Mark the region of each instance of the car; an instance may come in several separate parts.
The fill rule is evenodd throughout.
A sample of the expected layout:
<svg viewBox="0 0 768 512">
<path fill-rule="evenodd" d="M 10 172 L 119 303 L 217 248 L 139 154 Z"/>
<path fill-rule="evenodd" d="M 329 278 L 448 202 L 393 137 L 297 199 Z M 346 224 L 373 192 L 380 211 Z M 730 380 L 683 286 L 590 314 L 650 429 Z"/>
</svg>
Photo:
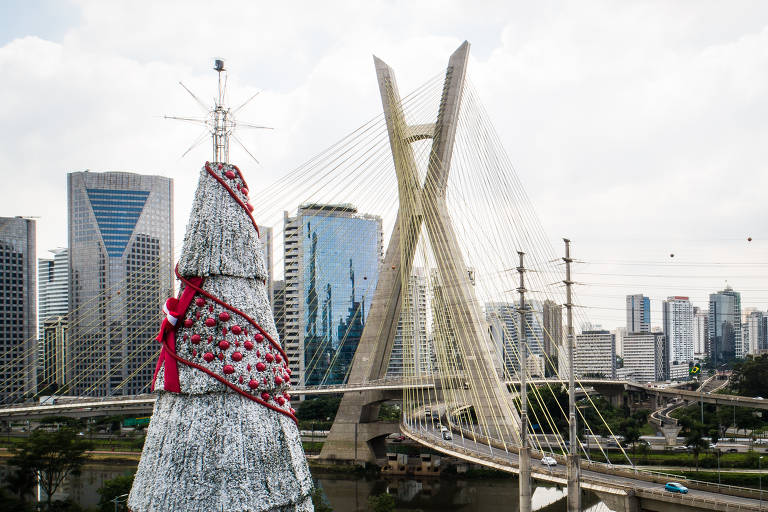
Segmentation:
<svg viewBox="0 0 768 512">
<path fill-rule="evenodd" d="M 557 462 L 553 457 L 549 456 L 545 456 L 541 459 L 541 463 L 546 466 L 550 467 L 558 465 L 557 464 Z"/>
<path fill-rule="evenodd" d="M 676 446 L 672 449 L 675 451 L 686 451 L 689 449 L 685 446 Z"/>
<path fill-rule="evenodd" d="M 768 445 L 768 439 L 756 439 L 754 442 L 754 444 L 759 445 Z"/>
<path fill-rule="evenodd" d="M 440 431 L 443 432 L 445 432 L 449 430 L 446 426 L 442 425 L 440 427 Z"/>
<path fill-rule="evenodd" d="M 688 494 L 688 488 L 679 483 L 675 482 L 668 482 L 665 486 L 665 490 L 673 492 L 684 494 Z"/>
<path fill-rule="evenodd" d="M 452 440 L 452 434 L 450 431 L 444 430 L 446 431 L 442 431 L 442 438 L 445 440 Z"/>
<path fill-rule="evenodd" d="M 728 453 L 738 453 L 738 449 L 736 448 L 730 448 L 725 451 Z"/>
<path fill-rule="evenodd" d="M 763 400 L 763 397 L 759 396 L 755 396 L 754 399 L 759 400 Z"/>
</svg>

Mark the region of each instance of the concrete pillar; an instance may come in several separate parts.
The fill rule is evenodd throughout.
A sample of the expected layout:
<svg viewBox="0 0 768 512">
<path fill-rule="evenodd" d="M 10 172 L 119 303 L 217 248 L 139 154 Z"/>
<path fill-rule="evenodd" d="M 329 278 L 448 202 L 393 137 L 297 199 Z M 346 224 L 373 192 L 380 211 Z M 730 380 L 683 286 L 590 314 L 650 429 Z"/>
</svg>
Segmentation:
<svg viewBox="0 0 768 512">
<path fill-rule="evenodd" d="M 581 512 L 581 496 L 580 487 L 578 484 L 581 480 L 580 469 L 579 456 L 577 455 L 568 454 L 566 457 L 567 473 L 568 482 L 577 482 L 578 485 L 569 485 L 567 489 L 568 498 L 567 502 L 568 510 L 570 512 Z"/>
<path fill-rule="evenodd" d="M 526 447 L 520 448 L 519 457 L 519 512 L 531 512 L 531 501 L 532 497 L 531 482 L 530 449 Z"/>
</svg>

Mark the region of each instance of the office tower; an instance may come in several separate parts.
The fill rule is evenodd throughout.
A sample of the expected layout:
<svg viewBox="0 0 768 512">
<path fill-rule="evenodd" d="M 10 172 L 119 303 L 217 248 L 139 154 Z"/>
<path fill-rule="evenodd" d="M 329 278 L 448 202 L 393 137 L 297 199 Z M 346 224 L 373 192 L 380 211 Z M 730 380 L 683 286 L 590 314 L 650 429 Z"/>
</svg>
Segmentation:
<svg viewBox="0 0 768 512">
<path fill-rule="evenodd" d="M 36 225 L 34 220 L 19 217 L 11 218 L 0 217 L 0 383 L 0 401 L 5 403 L 20 401 L 26 396 L 31 396 L 36 390 L 37 335 L 36 324 Z"/>
<path fill-rule="evenodd" d="M 627 379 L 642 383 L 667 380 L 665 363 L 666 357 L 666 343 L 665 336 L 661 333 L 629 333 L 624 339 L 624 352 L 622 373 Z"/>
<path fill-rule="evenodd" d="M 119 394 L 135 394 L 149 390 L 158 348 L 155 339 L 162 307 L 166 299 L 173 294 L 173 184 L 170 178 L 122 172 L 84 172 L 68 173 L 68 210 L 70 266 L 69 304 L 70 308 L 67 359 L 67 383 L 70 394 L 96 396 Z"/>
<path fill-rule="evenodd" d="M 403 295 L 401 310 L 387 372 L 387 376 L 396 377 L 407 376 L 428 375 L 432 373 L 434 356 L 431 342 L 428 336 L 427 319 L 427 288 L 426 275 L 423 268 L 413 268 L 413 271 L 408 282 L 408 289 Z"/>
<path fill-rule="evenodd" d="M 562 307 L 551 300 L 547 299 L 542 304 L 543 352 L 549 356 L 556 355 L 556 351 L 555 347 L 562 345 L 563 334 L 562 319 Z"/>
<path fill-rule="evenodd" d="M 676 380 L 688 377 L 689 364 L 694 358 L 694 351 L 693 328 L 694 322 L 693 307 L 688 297 L 674 296 L 663 301 L 663 332 L 666 338 L 668 360 L 664 363 L 669 370 L 669 379 Z"/>
<path fill-rule="evenodd" d="M 744 344 L 747 350 L 748 354 L 757 355 L 765 348 L 767 340 L 766 337 L 766 330 L 767 324 L 766 320 L 768 317 L 764 311 L 751 311 L 747 317 L 744 328 Z"/>
<path fill-rule="evenodd" d="M 274 277 L 273 268 L 274 263 L 273 256 L 273 231 L 272 227 L 263 226 L 259 226 L 259 238 L 262 243 L 265 259 L 264 258 L 267 274 L 267 289 L 270 302 L 271 304 L 274 299 L 274 285 L 273 281 Z"/>
<path fill-rule="evenodd" d="M 577 377 L 616 378 L 616 351 L 615 336 L 607 330 L 596 330 L 594 331 L 584 331 L 575 337 L 574 372 Z"/>
<path fill-rule="evenodd" d="M 725 289 L 709 296 L 708 327 L 709 342 L 708 347 L 708 353 L 712 365 L 718 366 L 735 358 L 744 356 L 746 352 L 742 344 L 741 306 L 740 293 L 734 291 L 729 285 Z"/>
<path fill-rule="evenodd" d="M 55 352 L 58 348 L 64 350 L 63 340 L 66 334 L 67 326 L 66 316 L 68 312 L 68 251 L 65 247 L 51 250 L 52 258 L 38 258 L 38 347 L 39 351 L 38 372 L 38 392 L 45 392 L 45 388 L 56 382 L 57 387 L 64 385 L 65 381 L 60 371 L 58 381 L 54 378 L 56 361 L 60 362 L 62 372 L 64 363 L 63 355 Z M 54 328 L 48 332 L 48 338 L 46 342 L 46 323 L 50 319 L 54 319 Z"/>
<path fill-rule="evenodd" d="M 693 328 L 694 350 L 694 355 L 697 360 L 701 360 L 707 357 L 708 333 L 708 311 L 694 306 L 694 323 Z"/>
<path fill-rule="evenodd" d="M 40 362 L 38 377 L 38 395 L 43 396 L 52 395 L 66 386 L 66 370 L 68 326 L 68 318 L 65 314 L 61 316 L 50 316 L 44 320 L 42 337 L 40 343 L 43 356 Z"/>
<path fill-rule="evenodd" d="M 650 299 L 641 294 L 626 295 L 627 332 L 628 334 L 637 333 L 646 333 L 651 332 L 650 325 Z"/>
<path fill-rule="evenodd" d="M 278 281 L 274 281 L 273 286 L 273 298 L 272 303 L 273 311 L 273 315 L 280 343 L 282 344 L 285 334 L 285 280 L 280 280 Z"/>
<path fill-rule="evenodd" d="M 354 206 L 347 204 L 306 204 L 300 206 L 294 218 L 284 212 L 285 322 L 284 347 L 295 372 L 297 382 L 309 385 L 341 383 L 345 382 L 374 295 L 383 248 L 381 217 L 359 213 Z"/>
<path fill-rule="evenodd" d="M 544 357 L 544 331 L 540 322 L 541 314 L 541 303 L 533 301 L 527 304 L 527 310 L 524 315 L 520 314 L 518 305 L 512 303 L 498 302 L 485 303 L 485 312 L 491 341 L 495 347 L 499 358 L 498 362 L 503 376 L 514 377 L 520 367 L 519 344 L 520 325 L 524 325 L 527 351 L 526 357 L 530 354 Z M 545 358 L 545 367 L 549 366 L 547 358 Z"/>
<path fill-rule="evenodd" d="M 626 327 L 618 327 L 613 331 L 616 341 L 616 353 L 618 357 L 623 357 L 624 338 L 627 333 Z"/>
</svg>

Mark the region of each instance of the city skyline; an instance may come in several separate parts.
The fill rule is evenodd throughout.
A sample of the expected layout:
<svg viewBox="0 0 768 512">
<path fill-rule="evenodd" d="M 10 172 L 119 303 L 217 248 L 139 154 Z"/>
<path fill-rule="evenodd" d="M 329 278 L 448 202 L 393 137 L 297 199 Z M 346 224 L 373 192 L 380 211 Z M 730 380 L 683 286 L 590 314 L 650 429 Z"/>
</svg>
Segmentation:
<svg viewBox="0 0 768 512">
<path fill-rule="evenodd" d="M 695 306 L 705 306 L 708 294 L 728 283 L 741 291 L 743 303 L 768 310 L 768 281 L 762 261 L 768 247 L 759 191 L 765 190 L 759 134 L 767 117 L 765 100 L 754 92 L 767 82 L 764 54 L 768 6 L 740 10 L 702 4 L 693 18 L 679 5 L 608 6 L 589 3 L 549 10 L 540 6 L 480 6 L 470 12 L 454 2 L 436 10 L 425 6 L 411 13 L 412 24 L 383 31 L 375 24 L 399 19 L 398 7 L 344 8 L 345 34 L 317 27 L 335 9 L 310 6 L 297 11 L 259 5 L 258 15 L 233 17 L 222 9 L 235 35 L 247 28 L 248 38 L 215 38 L 206 28 L 211 22 L 202 4 L 187 3 L 184 24 L 173 20 L 165 6 L 154 14 L 175 27 L 137 22 L 139 14 L 118 3 L 106 9 L 92 3 L 55 5 L 55 21 L 30 24 L 25 16 L 43 4 L 32 2 L 6 7 L 0 27 L 0 65 L 9 71 L 0 87 L 13 104 L 28 107 L 0 112 L 1 149 L 8 162 L 19 162 L 18 179 L 0 192 L 0 216 L 40 215 L 38 247 L 65 246 L 65 173 L 82 169 L 131 169 L 148 174 L 164 173 L 177 183 L 178 198 L 190 197 L 195 183 L 193 169 L 210 157 L 207 144 L 178 159 L 197 133 L 160 117 L 189 112 L 196 105 L 176 83 L 179 79 L 204 98 L 213 90 L 209 56 L 222 55 L 230 65 L 232 101 L 263 90 L 241 117 L 278 128 L 273 132 L 248 135 L 244 140 L 263 164 L 259 167 L 241 150 L 233 146 L 233 158 L 245 171 L 255 193 L 381 111 L 369 66 L 372 52 L 402 68 L 400 90 L 410 91 L 442 68 L 444 55 L 465 38 L 473 42 L 470 70 L 474 84 L 485 101 L 556 252 L 562 235 L 574 240 L 574 257 L 588 263 L 574 266 L 577 297 L 594 324 L 621 326 L 623 296 L 640 289 L 652 299 L 652 315 L 661 316 L 661 300 L 673 294 L 688 295 Z M 722 195 L 722 176 L 750 185 Z M 629 198 L 643 196 L 642 215 L 624 206 Z M 189 207 L 179 200 L 175 225 L 184 225 Z M 641 29 L 649 19 L 657 29 L 653 34 Z M 275 36 L 285 52 L 273 52 Z"/>
</svg>

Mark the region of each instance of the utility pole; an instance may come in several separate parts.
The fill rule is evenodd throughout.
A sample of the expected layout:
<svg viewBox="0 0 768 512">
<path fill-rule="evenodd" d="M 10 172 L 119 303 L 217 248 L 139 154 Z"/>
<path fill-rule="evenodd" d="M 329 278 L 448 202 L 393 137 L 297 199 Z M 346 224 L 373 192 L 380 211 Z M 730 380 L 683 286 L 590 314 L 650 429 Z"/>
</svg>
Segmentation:
<svg viewBox="0 0 768 512">
<path fill-rule="evenodd" d="M 518 250 L 519 262 L 518 270 L 520 281 L 518 289 L 520 301 L 518 311 L 520 319 L 519 336 L 520 386 L 521 409 L 520 416 L 521 421 L 520 434 L 521 444 L 519 454 L 519 512 L 532 512 L 532 503 L 530 453 L 528 439 L 527 392 L 526 369 L 527 365 L 526 344 L 526 316 L 527 308 L 525 300 L 524 263 L 524 253 Z"/>
<path fill-rule="evenodd" d="M 569 453 L 567 457 L 567 512 L 581 512 L 580 475 L 580 462 L 577 447 L 578 441 L 576 431 L 575 392 L 575 380 L 573 364 L 574 341 L 572 291 L 571 269 L 570 240 L 563 238 L 565 245 L 565 256 L 563 260 L 566 266 L 566 279 L 563 281 L 566 287 L 567 332 L 568 348 L 569 394 Z"/>
</svg>

